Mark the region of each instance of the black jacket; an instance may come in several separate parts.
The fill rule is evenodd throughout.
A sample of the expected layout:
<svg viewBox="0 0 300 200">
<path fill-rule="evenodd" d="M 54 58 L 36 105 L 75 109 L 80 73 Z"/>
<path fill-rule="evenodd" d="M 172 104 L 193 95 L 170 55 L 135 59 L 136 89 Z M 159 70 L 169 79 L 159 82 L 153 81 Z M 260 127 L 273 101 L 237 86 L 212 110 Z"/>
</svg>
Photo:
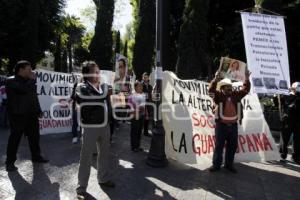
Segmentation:
<svg viewBox="0 0 300 200">
<path fill-rule="evenodd" d="M 150 83 L 147 84 L 143 81 L 142 80 L 143 92 L 148 95 L 147 96 L 146 100 L 147 102 L 151 102 L 152 100 L 152 92 L 153 88 L 150 84 Z"/>
<path fill-rule="evenodd" d="M 111 109 L 109 95 L 109 86 L 105 84 L 101 84 L 102 93 L 100 93 L 88 82 L 77 84 L 75 98 L 76 99 L 76 103 L 79 104 L 80 119 L 82 123 L 83 127 L 85 125 L 99 125 L 105 123 L 105 124 L 109 122 L 110 115 Z"/>
<path fill-rule="evenodd" d="M 26 79 L 20 76 L 16 75 L 17 76 L 9 77 L 6 81 L 6 87 L 8 111 L 9 115 L 24 115 L 38 117 L 42 112 L 39 102 L 37 93 L 36 80 L 30 79 Z"/>
<path fill-rule="evenodd" d="M 300 95 L 299 93 L 295 95 L 282 96 L 284 97 L 282 98 L 281 98 L 283 110 L 283 123 L 290 125 L 292 127 L 296 127 L 294 126 L 300 127 L 298 120 L 298 116 L 300 112 Z"/>
</svg>

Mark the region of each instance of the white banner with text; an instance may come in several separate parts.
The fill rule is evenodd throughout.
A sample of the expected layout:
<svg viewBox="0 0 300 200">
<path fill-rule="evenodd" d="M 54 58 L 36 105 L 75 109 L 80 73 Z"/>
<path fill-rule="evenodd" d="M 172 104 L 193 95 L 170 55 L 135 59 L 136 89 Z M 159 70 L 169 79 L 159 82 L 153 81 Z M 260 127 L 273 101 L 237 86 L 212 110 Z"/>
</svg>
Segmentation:
<svg viewBox="0 0 300 200">
<path fill-rule="evenodd" d="M 252 73 L 251 81 L 253 86 L 253 92 L 258 93 L 284 94 L 288 94 L 288 89 L 290 86 L 290 79 L 288 55 L 286 36 L 284 21 L 282 16 L 269 15 L 253 13 L 243 12 L 241 14 L 243 26 L 244 37 L 247 59 L 248 68 Z"/>
<path fill-rule="evenodd" d="M 180 80 L 171 72 L 164 72 L 163 77 L 163 99 L 162 114 L 163 122 L 166 134 L 166 152 L 167 156 L 180 162 L 194 164 L 204 162 L 211 162 L 215 145 L 215 118 L 212 111 L 213 107 L 213 101 L 208 94 L 208 83 L 194 80 Z M 242 102 L 244 109 L 244 116 L 242 124 L 238 128 L 238 147 L 235 159 L 238 162 L 258 162 L 279 159 L 278 149 L 272 136 L 269 127 L 264 118 L 263 112 L 257 94 L 245 96 Z M 236 83 L 235 89 L 238 89 L 241 83 Z"/>
</svg>

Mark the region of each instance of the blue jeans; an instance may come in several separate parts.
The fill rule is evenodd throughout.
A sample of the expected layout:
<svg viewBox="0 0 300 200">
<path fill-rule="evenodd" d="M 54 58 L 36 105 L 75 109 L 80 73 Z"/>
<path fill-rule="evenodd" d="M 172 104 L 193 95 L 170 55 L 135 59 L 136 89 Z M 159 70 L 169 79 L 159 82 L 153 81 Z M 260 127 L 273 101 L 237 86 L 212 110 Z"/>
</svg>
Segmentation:
<svg viewBox="0 0 300 200">
<path fill-rule="evenodd" d="M 215 167 L 219 167 L 222 165 L 223 155 L 223 150 L 225 145 L 225 141 L 226 141 L 225 166 L 231 166 L 233 165 L 234 157 L 237 147 L 238 143 L 238 127 L 237 123 L 229 124 L 225 124 L 217 121 L 215 131 L 216 143 L 214 152 L 213 157 L 213 166 Z"/>
</svg>

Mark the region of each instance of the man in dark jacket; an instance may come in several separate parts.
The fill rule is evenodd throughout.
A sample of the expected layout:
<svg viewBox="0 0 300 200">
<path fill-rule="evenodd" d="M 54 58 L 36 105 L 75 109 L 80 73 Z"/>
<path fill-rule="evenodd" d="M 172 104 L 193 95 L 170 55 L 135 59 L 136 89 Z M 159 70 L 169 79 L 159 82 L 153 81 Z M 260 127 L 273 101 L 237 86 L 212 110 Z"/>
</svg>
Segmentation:
<svg viewBox="0 0 300 200">
<path fill-rule="evenodd" d="M 39 121 L 38 119 L 42 114 L 36 90 L 36 76 L 32 71 L 31 64 L 27 61 L 20 61 L 16 64 L 15 71 L 15 76 L 8 78 L 6 83 L 7 99 L 7 106 L 11 131 L 8 142 L 7 150 L 6 169 L 8 171 L 14 171 L 18 169 L 14 164 L 17 158 L 16 157 L 17 152 L 20 141 L 23 134 L 28 138 L 30 150 L 31 152 L 32 162 L 45 163 L 49 161 L 45 159 L 41 156 L 39 141 L 40 136 L 39 129 Z"/>
<path fill-rule="evenodd" d="M 213 99 L 215 104 L 216 124 L 215 132 L 216 142 L 215 148 L 213 156 L 213 165 L 209 170 L 212 172 L 219 171 L 222 164 L 223 150 L 226 140 L 226 146 L 225 163 L 224 168 L 234 173 L 238 171 L 233 167 L 234 157 L 238 143 L 238 121 L 241 122 L 242 118 L 242 106 L 241 102 L 242 98 L 248 94 L 250 90 L 250 84 L 249 79 L 250 73 L 248 70 L 246 73 L 246 78 L 243 87 L 240 91 L 233 91 L 232 84 L 230 79 L 224 79 L 220 81 L 220 74 L 221 73 L 217 72 L 215 77 L 210 84 L 209 88 L 209 92 Z"/>
<path fill-rule="evenodd" d="M 282 160 L 280 161 L 284 162 L 287 157 L 288 151 L 288 147 L 291 136 L 293 135 L 293 151 L 292 158 L 296 163 L 300 164 L 300 127 L 299 123 L 298 116 L 300 112 L 300 86 L 299 82 L 294 82 L 296 83 L 293 83 L 291 88 L 290 95 L 286 96 L 282 96 L 284 97 L 282 99 L 281 97 L 283 110 L 282 123 L 282 128 L 280 140 L 280 151 Z"/>
</svg>

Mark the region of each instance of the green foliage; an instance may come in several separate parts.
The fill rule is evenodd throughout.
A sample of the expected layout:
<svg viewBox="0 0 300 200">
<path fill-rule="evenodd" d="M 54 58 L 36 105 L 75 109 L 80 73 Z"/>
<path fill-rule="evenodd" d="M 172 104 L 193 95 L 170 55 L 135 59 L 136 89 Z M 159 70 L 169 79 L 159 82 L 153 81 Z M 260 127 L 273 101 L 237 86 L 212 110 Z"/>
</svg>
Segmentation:
<svg viewBox="0 0 300 200">
<path fill-rule="evenodd" d="M 83 36 L 82 40 L 82 44 L 81 45 L 84 49 L 88 50 L 89 44 L 90 44 L 92 39 L 94 36 L 94 32 L 88 32 Z"/>
<path fill-rule="evenodd" d="M 222 56 L 227 56 L 241 60 L 246 62 L 246 58 L 245 51 L 242 28 L 241 19 L 240 15 L 235 12 L 235 11 L 253 7 L 255 2 L 251 0 L 238 1 L 232 0 L 225 1 L 217 0 L 211 0 L 210 3 L 208 15 L 209 31 L 209 48 L 211 57 L 213 61 L 212 65 L 208 66 L 211 70 L 212 74 L 209 74 L 210 79 L 219 66 L 219 61 Z"/>
<path fill-rule="evenodd" d="M 262 7 L 266 9 L 271 10 L 281 15 L 286 16 L 285 21 L 286 33 L 288 49 L 290 70 L 291 82 L 298 81 L 300 80 L 300 67 L 299 69 L 300 63 L 299 59 L 300 45 L 300 28 L 299 24 L 300 14 L 300 1 L 298 0 L 263 0 L 262 5 Z"/>
<path fill-rule="evenodd" d="M 60 17 L 60 14 L 64 4 L 64 0 L 53 0 L 49 1 L 45 0 L 31 0 L 27 1 L 11 0 L 0 0 L 0 58 L 4 58 L 9 59 L 8 71 L 11 75 L 13 71 L 13 67 L 18 60 L 26 59 L 33 63 L 34 66 L 44 55 L 44 51 L 50 48 L 50 43 L 54 38 L 54 31 Z"/>
<path fill-rule="evenodd" d="M 178 50 L 178 59 L 176 71 L 177 75 L 181 78 L 186 79 L 190 79 L 197 78 L 201 79 L 209 74 L 209 67 L 207 67 L 211 65 L 211 58 L 209 53 L 208 38 L 208 25 L 206 16 L 208 11 L 208 0 L 188 0 L 184 13 L 184 21 L 182 25 L 180 34 Z"/>
<path fill-rule="evenodd" d="M 96 17 L 97 13 L 95 5 L 91 5 L 87 7 L 82 9 L 80 12 L 80 14 L 84 19 L 86 22 L 90 22 L 91 27 L 96 21 Z"/>
<path fill-rule="evenodd" d="M 94 32 L 88 32 L 84 34 L 84 35 L 79 43 L 75 45 L 74 52 L 74 63 L 76 66 L 80 66 L 84 61 L 91 60 L 91 57 L 90 52 L 88 48 L 94 35 Z"/>
<path fill-rule="evenodd" d="M 4 66 L 6 66 L 9 64 L 9 60 L 7 59 L 0 59 L 0 75 L 4 75 L 8 74 L 6 67 L 5 69 Z"/>
<path fill-rule="evenodd" d="M 185 6 L 185 0 L 164 0 L 164 6 L 163 11 L 164 9 L 163 34 L 163 39 L 162 58 L 163 56 L 162 62 L 164 69 L 164 70 L 173 71 L 174 71 L 175 73 L 178 54 L 178 46 L 180 30 L 181 26 L 183 22 L 183 13 Z"/>
<path fill-rule="evenodd" d="M 80 46 L 74 49 L 74 64 L 77 66 L 79 66 L 84 62 L 91 59 L 90 56 L 90 51 L 89 53 L 88 49 L 84 48 L 81 46 Z"/>
<path fill-rule="evenodd" d="M 126 31 L 123 37 L 123 44 L 125 40 L 126 41 L 127 41 L 128 50 L 127 52 L 127 56 L 129 63 L 129 68 L 132 69 L 133 51 L 135 43 L 135 37 L 138 26 L 139 16 L 139 0 L 130 0 L 130 4 L 132 7 L 132 15 L 133 19 L 130 23 L 126 25 Z"/>
<path fill-rule="evenodd" d="M 72 72 L 73 70 L 73 49 L 81 44 L 81 39 L 85 30 L 84 26 L 81 23 L 79 19 L 74 16 L 70 16 L 68 15 L 64 20 L 65 32 L 67 36 L 67 47 L 69 63 L 69 70 L 67 71 Z"/>
<path fill-rule="evenodd" d="M 122 52 L 121 51 L 121 40 L 120 31 L 117 31 L 115 38 L 116 38 L 115 41 L 115 54 L 118 53 Z"/>
<path fill-rule="evenodd" d="M 134 33 L 135 31 L 133 27 L 133 22 L 129 23 L 126 27 L 126 31 L 124 35 L 122 40 L 123 40 L 123 43 L 125 43 L 124 41 L 127 41 L 127 47 L 128 51 L 127 52 L 127 56 L 129 63 L 129 68 L 133 68 L 131 67 L 132 65 L 132 61 L 131 63 L 133 56 L 133 49 L 135 42 L 135 35 Z"/>
<path fill-rule="evenodd" d="M 123 54 L 126 58 L 128 55 L 128 42 L 126 39 L 123 50 Z"/>
<path fill-rule="evenodd" d="M 112 53 L 113 55 L 112 48 L 113 43 L 112 34 L 112 26 L 114 11 L 114 0 L 106 0 L 104 1 L 94 0 L 97 10 L 97 17 L 95 29 L 95 34 L 93 38 L 89 47 L 92 59 L 94 59 L 99 66 L 103 69 L 108 70 L 112 70 Z"/>
<path fill-rule="evenodd" d="M 261 5 L 264 0 L 255 0 L 255 5 L 257 5 L 261 6 Z"/>
<path fill-rule="evenodd" d="M 275 107 L 273 100 L 273 98 L 269 97 L 265 97 L 260 99 L 260 103 L 265 107 L 271 108 Z"/>
<path fill-rule="evenodd" d="M 154 65 L 154 57 L 155 35 L 155 28 L 156 20 L 155 14 L 156 12 L 155 1 L 143 0 L 139 0 L 139 11 L 137 21 L 138 21 L 136 33 L 135 38 L 135 43 L 133 51 L 133 58 L 132 63 L 134 71 L 138 79 L 141 77 L 142 73 L 147 72 L 151 72 L 151 69 Z"/>
<path fill-rule="evenodd" d="M 54 64 L 55 62 L 55 71 L 69 72 L 73 72 L 73 65 L 74 53 L 76 54 L 75 59 L 75 64 L 79 64 L 76 58 L 78 57 L 82 58 L 81 52 L 84 55 L 88 54 L 88 51 L 83 51 L 86 50 L 82 46 L 83 44 L 82 39 L 84 35 L 85 28 L 78 18 L 74 16 L 62 16 L 59 24 L 56 28 L 56 38 L 52 49 L 55 59 Z"/>
<path fill-rule="evenodd" d="M 241 20 L 241 17 L 235 11 L 254 7 L 255 3 L 253 0 L 242 0 L 244 1 L 229 0 L 225 1 L 221 0 L 210 0 L 208 8 L 206 6 L 207 13 L 197 17 L 199 22 L 193 22 L 191 17 L 196 14 L 190 11 L 197 11 L 196 4 L 191 4 L 192 0 L 188 0 L 186 6 L 185 17 L 185 21 L 181 28 L 181 34 L 186 40 L 182 41 L 178 48 L 179 53 L 178 64 L 180 64 L 183 52 L 186 63 L 182 64 L 182 71 L 178 72 L 178 75 L 187 78 L 199 78 L 200 70 L 204 77 L 207 71 L 208 77 L 212 77 L 219 65 L 219 59 L 223 56 L 229 56 L 246 62 L 246 59 Z M 300 49 L 300 26 L 297 26 L 300 16 L 300 11 L 299 0 L 265 0 L 257 2 L 256 3 L 264 8 L 288 17 L 285 20 L 288 47 L 291 79 L 293 81 L 299 81 L 300 75 L 300 71 L 299 67 L 300 63 L 298 57 Z M 201 31 L 200 29 L 204 30 L 207 27 L 207 37 L 208 45 L 205 51 L 212 60 L 212 64 L 208 64 L 207 66 L 199 64 L 185 69 L 184 66 L 189 66 L 189 63 L 195 63 L 191 54 L 195 54 L 197 51 L 191 50 L 200 46 L 202 48 L 206 46 L 199 43 L 205 42 L 205 39 L 192 37 L 193 33 L 198 36 Z M 207 56 L 198 54 L 200 59 L 203 59 Z M 199 25 L 202 20 L 207 25 L 205 26 Z M 198 5 L 201 1 L 197 1 Z M 195 73 L 195 70 L 199 72 Z"/>
<path fill-rule="evenodd" d="M 137 27 L 138 29 L 139 17 L 139 10 L 140 0 L 130 0 L 130 3 L 132 7 L 133 11 L 133 19 L 134 19 L 132 24 L 130 25 L 132 30 L 131 31 L 134 36 L 136 33 Z"/>
</svg>

